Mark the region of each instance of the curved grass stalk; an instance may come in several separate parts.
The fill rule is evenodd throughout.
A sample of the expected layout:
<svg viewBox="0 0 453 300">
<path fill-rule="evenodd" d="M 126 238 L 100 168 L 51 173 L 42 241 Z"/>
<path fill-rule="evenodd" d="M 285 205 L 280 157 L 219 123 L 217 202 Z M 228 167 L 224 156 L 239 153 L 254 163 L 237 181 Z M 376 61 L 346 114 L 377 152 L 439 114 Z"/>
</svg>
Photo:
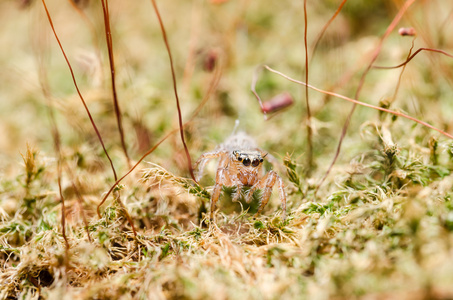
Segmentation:
<svg viewBox="0 0 453 300">
<path fill-rule="evenodd" d="M 392 114 L 396 116 L 402 117 L 410 120 L 420 124 L 434 130 L 447 137 L 453 140 L 453 135 L 450 134 L 428 123 L 406 114 L 388 109 L 377 106 L 370 104 L 335 93 L 323 90 L 301 81 L 292 78 L 278 71 L 273 69 L 266 65 L 262 66 L 271 72 L 281 76 L 286 79 L 295 83 L 303 85 L 309 88 L 324 94 L 339 98 L 350 102 L 354 104 L 367 107 Z"/>
</svg>

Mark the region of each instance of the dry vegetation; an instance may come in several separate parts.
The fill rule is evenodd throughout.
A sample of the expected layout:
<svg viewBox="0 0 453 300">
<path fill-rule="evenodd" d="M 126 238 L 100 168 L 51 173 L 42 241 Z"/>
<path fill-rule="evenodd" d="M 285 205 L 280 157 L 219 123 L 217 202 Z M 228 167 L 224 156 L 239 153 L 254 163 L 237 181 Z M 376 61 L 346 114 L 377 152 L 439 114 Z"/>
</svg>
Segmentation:
<svg viewBox="0 0 453 300">
<path fill-rule="evenodd" d="M 98 206 L 116 179 L 80 99 L 63 56 L 53 34 L 41 0 L 11 1 L 0 2 L 0 66 L 0 257 L 0 299 L 167 299 L 331 299 L 453 299 L 453 141 L 443 134 L 407 119 L 358 105 L 354 113 L 338 159 L 324 183 L 317 188 L 332 160 L 352 104 L 324 94 L 309 90 L 311 117 L 313 160 L 310 168 L 305 88 L 262 69 L 255 88 L 264 101 L 288 91 L 295 100 L 293 105 L 265 119 L 250 89 L 256 67 L 264 63 L 298 80 L 305 81 L 304 1 L 157 1 L 173 56 L 187 146 L 193 160 L 222 142 L 232 131 L 237 119 L 240 128 L 256 138 L 259 145 L 278 159 L 288 195 L 288 218 L 282 221 L 277 192 L 261 216 L 254 219 L 245 206 L 229 204 L 231 189 L 226 189 L 215 223 L 206 219 L 216 166 L 213 162 L 199 186 L 192 181 L 178 130 L 178 118 L 168 56 L 152 1 L 109 1 L 117 93 L 130 163 L 124 155 L 115 115 L 101 1 L 46 1 L 56 31 L 74 71 L 78 86 L 96 123 L 119 178 L 152 147 L 159 146 L 110 193 L 97 215 Z M 318 35 L 342 1 L 325 0 L 307 2 L 309 79 L 311 85 L 422 120 L 447 133 L 453 133 L 453 58 L 438 52 L 421 51 L 403 68 L 365 70 L 376 55 L 375 66 L 396 66 L 421 47 L 453 52 L 453 4 L 449 1 L 416 1 L 405 11 L 402 0 L 349 0 L 313 49 Z M 399 27 L 414 27 L 417 36 L 399 36 Z M 399 12 L 403 16 L 386 37 L 385 31 Z"/>
</svg>

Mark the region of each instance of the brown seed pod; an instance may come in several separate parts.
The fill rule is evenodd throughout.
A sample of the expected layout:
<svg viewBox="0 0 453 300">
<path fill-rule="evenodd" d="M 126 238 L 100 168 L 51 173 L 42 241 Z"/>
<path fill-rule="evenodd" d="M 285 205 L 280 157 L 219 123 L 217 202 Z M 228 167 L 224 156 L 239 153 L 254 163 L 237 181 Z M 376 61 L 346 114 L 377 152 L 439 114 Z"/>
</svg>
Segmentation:
<svg viewBox="0 0 453 300">
<path fill-rule="evenodd" d="M 403 27 L 398 30 L 398 34 L 402 36 L 414 36 L 416 35 L 416 31 L 413 27 L 409 27 L 407 28 Z"/>
<path fill-rule="evenodd" d="M 216 65 L 218 57 L 217 53 L 213 50 L 211 50 L 206 53 L 203 61 L 203 70 L 207 72 L 212 72 L 214 69 Z"/>
<path fill-rule="evenodd" d="M 275 96 L 270 100 L 263 103 L 262 110 L 265 113 L 272 113 L 285 108 L 293 104 L 294 101 L 292 97 L 288 92 L 284 92 Z"/>
</svg>

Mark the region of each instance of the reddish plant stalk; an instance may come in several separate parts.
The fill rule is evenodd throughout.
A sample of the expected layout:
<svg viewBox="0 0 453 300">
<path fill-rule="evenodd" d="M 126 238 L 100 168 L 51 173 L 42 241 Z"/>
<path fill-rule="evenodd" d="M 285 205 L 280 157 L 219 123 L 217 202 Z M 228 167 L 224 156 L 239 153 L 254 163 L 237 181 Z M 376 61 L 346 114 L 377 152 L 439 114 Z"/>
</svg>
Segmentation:
<svg viewBox="0 0 453 300">
<path fill-rule="evenodd" d="M 158 142 L 143 155 L 137 162 L 128 172 L 115 182 L 106 194 L 97 208 L 97 212 L 99 217 L 101 217 L 100 212 L 100 208 L 106 200 L 116 186 L 126 177 L 135 170 L 136 167 L 149 155 L 157 149 L 159 145 L 163 143 L 168 137 L 177 132 L 181 130 L 175 129 L 168 133 Z M 209 88 L 203 99 L 193 113 L 191 117 L 183 126 L 184 127 L 194 119 L 198 114 L 210 98 L 213 93 L 217 87 L 221 77 L 222 69 L 221 67 L 217 67 L 220 63 L 216 65 L 216 71 L 210 83 Z"/>
<path fill-rule="evenodd" d="M 385 66 L 372 66 L 372 68 L 379 69 L 394 69 L 399 68 L 404 66 L 413 59 L 416 55 L 422 51 L 425 51 L 439 53 L 447 56 L 451 58 L 453 58 L 453 55 L 450 54 L 442 50 L 429 48 L 420 48 L 414 52 L 411 56 L 406 59 L 406 61 L 398 65 L 394 66 L 387 67 Z"/>
<path fill-rule="evenodd" d="M 256 85 L 258 77 L 258 73 L 262 70 L 263 66 L 258 66 L 254 72 L 251 84 L 251 91 L 255 96 L 259 103 L 262 113 L 263 111 L 264 119 L 267 120 L 271 118 L 267 116 L 268 113 L 272 113 L 284 109 L 293 104 L 294 101 L 291 95 L 287 92 L 277 95 L 264 103 L 256 91 Z"/>
<path fill-rule="evenodd" d="M 179 98 L 177 90 L 177 84 L 172 55 L 166 33 L 165 28 L 158 9 L 155 0 L 151 0 L 160 26 L 164 41 L 167 51 L 169 58 L 171 70 L 173 85 L 174 92 L 176 101 L 176 105 L 178 114 L 178 118 L 180 134 L 181 139 L 187 159 L 188 169 L 193 180 L 196 182 L 195 176 L 194 175 L 192 166 L 191 159 L 185 140 L 183 129 L 182 115 L 181 111 Z"/>
<path fill-rule="evenodd" d="M 308 148 L 307 151 L 307 163 L 308 167 L 307 170 L 307 174 L 309 177 L 314 164 L 313 159 L 313 144 L 312 139 L 311 114 L 309 100 L 309 96 L 308 87 L 305 87 L 305 95 L 307 115 L 306 116 L 307 143 Z M 309 70 L 308 47 L 307 36 L 308 27 L 307 4 L 307 0 L 304 0 L 304 37 L 305 59 L 305 82 L 309 83 L 308 82 Z"/>
<path fill-rule="evenodd" d="M 150 154 L 155 151 L 160 144 L 161 144 L 170 136 L 179 130 L 175 129 L 168 133 L 158 142 L 150 149 L 139 159 L 135 165 L 133 165 L 131 169 L 124 175 L 115 182 L 104 196 L 97 208 L 97 213 L 99 218 L 101 218 L 100 209 L 100 208 L 105 202 L 116 186 L 125 178 L 131 173 L 132 173 L 139 164 Z"/>
<path fill-rule="evenodd" d="M 263 102 L 256 90 L 256 84 L 258 79 L 258 75 L 261 70 L 262 70 L 263 66 L 258 66 L 253 74 L 251 85 L 251 90 L 253 94 L 254 94 L 258 101 L 261 109 L 263 113 L 265 121 L 266 120 L 268 119 L 267 115 L 267 111 L 264 108 Z"/>
<path fill-rule="evenodd" d="M 109 161 L 115 180 L 117 179 L 116 172 L 112 161 L 109 155 L 99 131 L 90 112 L 82 95 L 78 87 L 72 67 L 61 43 L 54 27 L 52 19 L 46 5 L 45 0 L 42 0 L 43 5 L 52 30 L 55 37 L 62 53 L 69 68 L 74 85 L 86 111 L 91 123 L 101 144 L 105 154 Z"/>
<path fill-rule="evenodd" d="M 49 12 L 46 5 L 45 0 L 41 0 L 45 9 L 49 22 L 55 37 L 69 68 L 73 81 L 74 85 L 81 100 L 89 117 L 91 123 L 93 127 L 105 153 L 110 163 L 114 177 L 115 181 L 117 181 L 117 175 L 112 161 L 105 147 L 105 145 L 90 112 L 82 95 L 78 87 L 72 67 L 68 59 L 56 32 Z M 118 196 L 118 201 L 124 210 L 126 217 L 132 228 L 135 237 L 137 235 L 136 232 L 135 227 L 130 216 Z"/>
<path fill-rule="evenodd" d="M 387 28 L 384 34 L 381 38 L 378 45 L 375 50 L 371 60 L 364 72 L 363 72 L 359 82 L 359 84 L 355 94 L 355 99 L 358 99 L 366 77 L 373 64 L 376 60 L 380 52 L 383 45 L 384 41 L 394 29 L 399 22 L 406 11 L 416 0 L 407 0 L 397 14 L 390 24 Z M 341 134 L 334 157 L 328 169 L 318 185 L 316 191 L 318 190 L 328 176 L 333 167 L 337 160 L 341 151 L 342 143 L 348 130 L 351 119 L 357 105 L 355 102 L 348 115 L 342 130 Z"/>
<path fill-rule="evenodd" d="M 311 52 L 312 54 L 310 59 L 310 63 L 314 58 L 319 42 L 327 30 L 327 29 L 336 18 L 341 11 L 347 0 L 343 0 L 337 9 L 334 14 L 323 27 L 316 38 L 314 43 L 313 44 Z M 349 78 L 353 76 L 351 75 L 355 73 L 351 71 L 347 72 L 345 72 L 345 73 L 340 80 L 340 82 L 344 81 L 348 81 L 348 77 Z M 324 104 L 328 101 L 328 97 L 327 96 L 324 100 Z M 312 112 L 313 116 L 317 114 Z M 337 84 L 336 86 L 340 85 L 341 84 Z"/>
<path fill-rule="evenodd" d="M 65 266 L 67 270 L 69 266 L 69 249 L 70 247 L 66 233 L 66 218 L 65 220 L 66 213 L 66 209 L 64 196 L 63 196 L 61 180 L 62 174 L 62 166 L 61 143 L 60 134 L 58 128 L 56 124 L 55 117 L 52 109 L 49 104 L 48 110 L 49 118 L 51 121 L 51 129 L 54 142 L 54 148 L 57 155 L 57 176 L 58 188 L 61 205 L 61 217 L 62 235 L 65 242 Z M 47 94 L 47 92 L 44 92 L 45 96 Z"/>
<path fill-rule="evenodd" d="M 73 8 L 76 10 L 79 15 L 83 18 L 90 28 L 90 30 L 92 33 L 93 40 L 96 41 L 96 30 L 93 24 L 84 12 L 74 1 L 75 0 L 68 0 Z"/>
<path fill-rule="evenodd" d="M 99 40 L 97 32 L 93 22 L 91 22 L 89 18 L 83 10 L 83 9 L 78 6 L 75 1 L 76 0 L 68 0 L 72 6 L 76 11 L 82 18 L 88 26 L 91 32 L 93 46 L 95 47 L 95 51 L 97 59 L 101 62 L 101 52 L 98 41 Z M 104 77 L 103 71 L 100 76 Z"/>
<path fill-rule="evenodd" d="M 45 74 L 41 71 L 39 77 L 40 84 L 43 94 L 47 100 L 48 104 L 48 114 L 51 126 L 51 130 L 54 143 L 54 149 L 57 155 L 57 178 L 60 200 L 61 198 L 62 210 L 61 222 L 62 228 L 62 234 L 66 244 L 66 248 L 69 249 L 69 244 L 66 235 L 65 224 L 65 220 L 66 210 L 65 203 L 62 191 L 61 179 L 62 175 L 62 165 L 64 164 L 61 152 L 61 136 L 55 119 L 55 115 L 53 109 L 52 110 L 51 97 L 47 81 L 45 77 Z M 88 227 L 88 223 L 85 215 L 83 209 L 80 193 L 78 189 L 73 180 L 74 176 L 71 171 L 72 170 L 67 166 L 67 172 L 71 175 L 72 179 L 72 184 L 77 196 L 79 205 L 80 205 L 82 217 L 85 227 L 89 241 L 92 242 L 89 232 Z M 68 261 L 69 254 L 67 250 L 66 253 L 66 260 Z M 42 66 L 38 67 L 42 70 Z"/>
<path fill-rule="evenodd" d="M 401 71 L 399 75 L 398 80 L 394 93 L 390 102 L 391 103 L 393 103 L 395 100 L 399 90 L 403 74 L 405 70 L 406 66 L 406 64 Z M 414 37 L 412 40 L 411 46 L 406 59 L 408 59 L 410 56 L 414 47 L 415 39 L 416 38 L 414 35 Z"/>
<path fill-rule="evenodd" d="M 345 4 L 347 0 L 343 0 L 337 9 L 334 14 L 329 20 L 323 27 L 318 35 L 315 40 L 315 42 L 312 49 L 312 55 L 311 59 L 313 59 L 316 50 L 320 40 L 325 33 L 327 29 L 338 15 L 342 9 Z"/>
<path fill-rule="evenodd" d="M 90 235 L 88 222 L 86 216 L 84 212 L 83 205 L 84 200 L 76 183 L 74 179 L 75 178 L 74 173 L 73 173 L 71 168 L 67 165 L 66 164 L 67 173 L 71 175 L 72 179 L 71 182 L 73 188 L 76 195 L 77 202 L 82 216 L 82 220 L 84 224 L 87 235 L 89 241 L 92 242 L 91 236 Z"/>
<path fill-rule="evenodd" d="M 127 151 L 127 147 L 125 141 L 120 107 L 119 105 L 116 87 L 115 72 L 115 67 L 113 51 L 113 44 L 108 5 L 108 0 L 101 0 L 103 10 L 104 22 L 104 27 L 105 31 L 107 48 L 108 50 L 109 64 L 111 72 L 111 80 L 113 99 L 115 113 L 117 121 L 118 131 L 119 131 L 122 148 L 127 160 L 129 167 L 131 166 L 130 158 Z"/>
<path fill-rule="evenodd" d="M 65 201 L 62 190 L 61 177 L 62 179 L 62 165 L 61 142 L 61 138 L 57 124 L 56 124 L 54 112 L 51 105 L 51 96 L 49 90 L 48 83 L 43 68 L 41 59 L 38 59 L 38 64 L 39 74 L 38 74 L 40 86 L 43 94 L 48 103 L 47 104 L 47 112 L 50 122 L 51 132 L 53 140 L 54 150 L 57 156 L 57 177 L 58 191 L 62 209 L 61 210 L 61 217 L 62 235 L 65 242 L 65 264 L 66 270 L 69 266 L 69 250 L 70 246 L 67 238 L 66 231 L 66 218 L 65 220 L 66 210 Z"/>
<path fill-rule="evenodd" d="M 442 26 L 436 29 L 432 28 L 433 23 L 428 21 L 430 20 L 426 18 L 422 18 L 425 22 L 420 24 L 420 18 L 417 18 L 410 13 L 405 15 L 405 17 L 409 23 L 414 25 L 414 29 L 416 29 L 417 35 L 423 39 L 428 48 L 435 49 L 435 44 L 433 40 L 433 36 L 430 32 L 439 32 L 442 30 Z M 430 63 L 436 65 L 436 74 L 444 74 L 444 79 L 449 83 L 450 87 L 453 87 L 452 72 L 451 68 L 445 64 L 441 63 L 436 56 L 429 55 L 428 58 L 431 62 Z M 433 1 L 422 1 L 421 5 L 426 6 Z M 391 0 L 397 5 L 400 0 Z M 424 14 L 428 9 L 422 8 Z M 449 14 L 446 18 L 447 19 L 451 17 Z"/>
<path fill-rule="evenodd" d="M 335 97 L 340 98 L 355 104 L 355 105 L 359 105 L 367 107 L 392 114 L 396 116 L 402 117 L 410 120 L 420 124 L 434 130 L 447 137 L 453 140 L 453 135 L 450 134 L 428 123 L 403 113 L 384 108 L 382 107 L 376 106 L 354 99 L 335 93 L 326 91 L 315 87 L 304 82 L 299 81 L 288 76 L 265 65 L 264 68 L 271 72 L 281 76 L 286 79 L 295 83 L 303 85 L 309 87 L 309 88 L 319 92 L 325 94 Z"/>
</svg>

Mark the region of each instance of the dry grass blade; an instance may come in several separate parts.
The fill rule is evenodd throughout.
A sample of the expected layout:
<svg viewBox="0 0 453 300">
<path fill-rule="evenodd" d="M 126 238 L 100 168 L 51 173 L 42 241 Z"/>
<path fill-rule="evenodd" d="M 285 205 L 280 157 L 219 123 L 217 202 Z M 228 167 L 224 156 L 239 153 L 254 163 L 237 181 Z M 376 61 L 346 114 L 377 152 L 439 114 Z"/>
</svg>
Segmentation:
<svg viewBox="0 0 453 300">
<path fill-rule="evenodd" d="M 158 165 L 153 163 L 149 163 L 152 167 L 143 170 L 142 181 L 144 182 L 148 182 L 152 185 L 156 185 L 160 187 L 164 181 L 168 181 L 179 187 L 184 190 L 188 193 L 200 198 L 207 200 L 209 200 L 211 196 L 210 196 L 209 192 L 199 185 L 191 180 L 186 178 L 176 176 L 162 167 Z"/>
</svg>

